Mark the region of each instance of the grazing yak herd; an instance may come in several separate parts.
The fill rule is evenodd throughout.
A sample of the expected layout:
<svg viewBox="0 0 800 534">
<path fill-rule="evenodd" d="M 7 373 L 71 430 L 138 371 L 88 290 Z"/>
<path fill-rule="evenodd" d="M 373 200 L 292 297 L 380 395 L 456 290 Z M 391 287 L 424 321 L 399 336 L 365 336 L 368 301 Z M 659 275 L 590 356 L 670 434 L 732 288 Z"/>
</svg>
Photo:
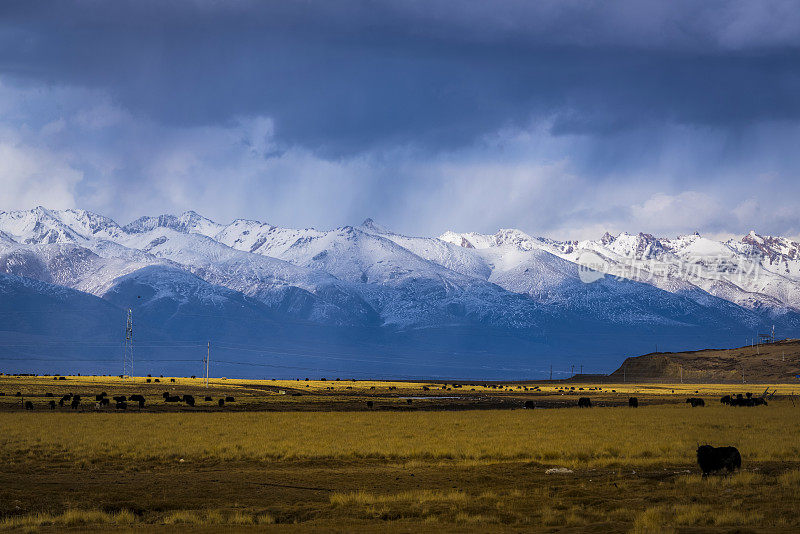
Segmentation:
<svg viewBox="0 0 800 534">
<path fill-rule="evenodd" d="M 735 447 L 714 447 L 710 445 L 702 445 L 697 448 L 697 462 L 703 477 L 719 472 L 730 473 L 741 468 L 742 460 L 740 453 Z M 116 410 L 126 410 L 130 403 L 141 409 L 145 408 L 146 398 L 139 394 L 114 396 L 109 399 L 106 391 L 94 396 L 94 409 L 99 410 L 110 405 L 113 399 Z M 767 405 L 766 395 L 754 398 L 753 393 L 724 395 L 720 400 L 723 405 L 751 407 Z M 63 408 L 67 403 L 74 411 L 82 407 L 80 395 L 69 393 L 61 397 L 58 401 L 51 399 L 47 401 L 48 408 L 55 411 L 56 405 Z M 180 395 L 164 392 L 162 396 L 165 403 L 181 403 L 193 408 L 197 402 L 194 396 L 188 394 Z M 698 397 L 686 398 L 685 404 L 690 404 L 692 408 L 705 406 L 705 401 Z M 592 402 L 590 397 L 580 397 L 577 402 L 578 408 L 592 408 Z M 32 400 L 24 400 L 18 391 L 15 396 L 21 398 L 25 410 L 35 410 Z M 218 407 L 224 407 L 226 403 L 235 402 L 235 398 L 231 396 L 217 399 Z M 628 397 L 628 407 L 639 408 L 639 399 L 635 397 Z M 533 401 L 527 400 L 524 407 L 530 409 L 535 407 Z M 207 403 L 213 402 L 212 396 L 205 396 L 203 400 Z M 375 406 L 371 399 L 366 406 L 371 409 Z M 53 397 L 53 393 L 47 392 L 44 397 Z"/>
<path fill-rule="evenodd" d="M 768 405 L 767 400 L 762 397 L 754 397 L 752 393 L 743 394 L 733 394 L 724 396 L 719 400 L 723 404 L 731 406 L 746 406 L 750 407 Z M 690 404 L 692 408 L 699 407 L 704 407 L 705 403 L 704 399 L 696 397 L 691 397 L 686 399 L 685 403 Z M 589 408 L 593 406 L 590 397 L 580 397 L 577 402 L 578 408 Z M 639 407 L 639 401 L 637 397 L 630 397 L 628 400 L 628 406 L 634 408 Z M 531 401 L 526 401 L 525 408 L 533 407 L 532 405 L 528 406 Z"/>
<path fill-rule="evenodd" d="M 146 400 L 144 396 L 139 394 L 127 395 L 119 395 L 109 398 L 107 392 L 103 392 L 94 396 L 94 410 L 101 410 L 110 405 L 112 400 L 114 401 L 116 410 L 126 410 L 130 404 L 134 403 L 140 410 L 145 407 Z M 49 400 L 47 405 L 50 410 L 55 410 L 57 406 L 63 408 L 67 403 L 72 409 L 76 410 L 83 407 L 81 395 L 70 393 L 62 396 L 58 402 L 54 400 Z M 173 395 L 168 392 L 162 394 L 165 403 L 183 403 L 193 408 L 196 404 L 194 396 L 186 394 L 182 395 Z M 235 402 L 234 396 L 227 396 L 218 400 L 218 407 L 224 407 L 226 402 Z M 24 400 L 23 405 L 25 410 L 34 410 L 35 406 L 31 400 Z M 213 402 L 213 398 L 207 395 L 204 399 L 205 402 Z M 47 392 L 44 397 L 52 397 L 54 394 Z M 15 396 L 22 397 L 22 393 L 18 392 Z"/>
</svg>

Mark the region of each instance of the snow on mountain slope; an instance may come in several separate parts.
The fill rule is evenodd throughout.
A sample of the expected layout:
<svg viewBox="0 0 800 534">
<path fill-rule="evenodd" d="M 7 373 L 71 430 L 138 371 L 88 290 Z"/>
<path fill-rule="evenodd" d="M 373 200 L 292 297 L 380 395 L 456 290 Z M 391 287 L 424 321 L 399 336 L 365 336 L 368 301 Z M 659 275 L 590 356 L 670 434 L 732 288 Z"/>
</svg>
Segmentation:
<svg viewBox="0 0 800 534">
<path fill-rule="evenodd" d="M 468 247 L 459 246 L 441 239 L 429 238 L 408 237 L 378 229 L 377 225 L 368 220 L 369 225 L 363 223 L 361 228 L 392 241 L 403 248 L 424 259 L 442 266 L 450 270 L 472 277 L 488 280 L 491 275 L 492 269 L 483 258 Z"/>
<path fill-rule="evenodd" d="M 220 225 L 194 212 L 141 218 L 127 225 L 83 210 L 49 210 L 41 208 L 0 214 L 0 310 L 10 315 L 25 312 L 27 298 L 37 321 L 50 311 L 67 314 L 77 334 L 92 337 L 90 324 L 117 340 L 126 307 L 134 308 L 139 332 L 153 344 L 148 354 L 154 371 L 179 357 L 195 361 L 198 340 L 221 340 L 249 346 L 255 364 L 288 369 L 302 359 L 309 368 L 411 373 L 430 368 L 454 377 L 467 361 L 470 376 L 526 377 L 529 371 L 543 372 L 541 362 L 556 358 L 595 358 L 598 365 L 637 350 L 651 350 L 654 343 L 676 350 L 741 343 L 741 332 L 753 332 L 774 323 L 788 335 L 800 333 L 798 244 L 788 239 L 751 234 L 740 241 L 717 242 L 694 235 L 663 240 L 646 234 L 607 235 L 598 240 L 561 242 L 506 228 L 492 235 L 447 233 L 438 238 L 410 237 L 392 232 L 372 221 L 327 231 L 283 228 L 243 219 Z M 28 318 L 2 324 L 0 341 L 41 336 L 40 353 L 53 352 L 51 336 L 63 336 L 63 326 L 49 323 L 36 330 Z M 105 349 L 76 345 L 70 357 L 108 358 Z M 239 363 L 246 357 L 229 347 L 230 361 Z M 175 347 L 174 340 L 192 341 L 191 346 Z"/>
<path fill-rule="evenodd" d="M 161 215 L 157 217 L 144 216 L 130 223 L 124 227 L 125 233 L 129 234 L 144 233 L 159 228 L 169 228 L 182 233 L 194 233 L 212 237 L 224 227 L 200 215 L 193 211 L 187 211 L 179 216 L 169 215 Z"/>
<path fill-rule="evenodd" d="M 800 282 L 800 243 L 783 237 L 761 236 L 752 231 L 740 241 L 742 242 L 730 241 L 726 244 L 741 254 L 758 256 L 762 258 L 761 264 L 766 269 L 774 273 L 789 277 Z"/>
<path fill-rule="evenodd" d="M 300 314 L 303 318 L 319 322 L 341 324 L 374 324 L 377 320 L 374 310 L 354 294 L 351 287 L 324 271 L 304 268 L 278 259 L 244 252 L 231 248 L 201 234 L 182 233 L 167 226 L 159 226 L 151 230 L 130 234 L 120 241 L 128 248 L 141 250 L 157 257 L 167 259 L 180 265 L 186 266 L 187 270 L 213 284 L 226 287 L 258 299 L 271 306 Z"/>
<path fill-rule="evenodd" d="M 237 219 L 218 232 L 213 238 L 219 242 L 236 249 L 271 257 L 279 257 L 296 242 L 301 239 L 319 237 L 325 233 L 312 229 L 298 229 L 280 228 L 261 222 Z"/>
<path fill-rule="evenodd" d="M 310 235 L 299 239 L 279 256 L 293 263 L 327 271 L 341 279 L 358 284 L 365 298 L 382 311 L 386 323 L 400 326 L 434 324 L 456 324 L 473 321 L 505 326 L 518 326 L 535 323 L 536 306 L 506 293 L 499 288 L 482 280 L 453 271 L 419 256 L 389 239 L 352 227 L 345 227 L 318 235 Z"/>
<path fill-rule="evenodd" d="M 17 243 L 9 235 L 4 232 L 0 231 L 0 246 L 9 246 Z"/>
<path fill-rule="evenodd" d="M 50 283 L 57 284 L 95 295 L 100 295 L 119 277 L 150 265 L 165 265 L 169 263 L 155 258 L 140 258 L 136 260 L 129 258 L 103 257 L 87 248 L 71 244 L 18 245 L 10 247 L 0 247 L 0 272 L 22 276 Z"/>
<path fill-rule="evenodd" d="M 345 227 L 329 231 L 283 229 L 251 221 L 236 220 L 218 234 L 215 238 L 234 248 L 284 260 L 293 264 L 329 273 L 348 283 L 381 314 L 384 324 L 396 326 L 458 324 L 474 321 L 506 326 L 527 324 L 537 312 L 535 304 L 507 294 L 483 279 L 454 271 L 419 255 L 396 243 L 403 237 L 394 235 L 389 239 L 376 232 L 386 232 L 375 225 L 356 227 Z M 446 245 L 433 239 L 438 247 Z M 509 305 L 498 304 L 506 299 Z"/>
<path fill-rule="evenodd" d="M 103 294 L 115 279 L 147 266 L 156 265 L 179 267 L 203 277 L 212 284 L 224 286 L 256 298 L 291 317 L 331 324 L 379 324 L 375 311 L 343 283 L 327 273 L 313 271 L 276 259 L 237 251 L 200 234 L 200 230 L 207 231 L 215 224 L 191 212 L 178 217 L 166 216 L 149 219 L 124 230 L 108 219 L 77 211 L 52 211 L 38 208 L 29 212 L 0 213 L 0 226 L 14 232 L 25 245 L 11 242 L 0 245 L 0 270 L 68 286 L 97 295 Z"/>
<path fill-rule="evenodd" d="M 367 219 L 361 226 L 325 231 L 281 228 L 265 223 L 240 219 L 224 226 L 193 212 L 141 218 L 123 227 L 107 218 L 80 210 L 49 211 L 42 207 L 22 212 L 0 212 L 2 269 L 100 294 L 118 278 L 149 266 L 178 267 L 211 283 L 231 289 L 295 316 L 327 324 L 393 325 L 401 327 L 458 324 L 486 324 L 508 327 L 530 326 L 564 313 L 623 323 L 697 321 L 703 323 L 723 309 L 745 323 L 755 319 L 740 309 L 729 309 L 722 299 L 752 310 L 783 314 L 800 306 L 800 282 L 790 276 L 797 271 L 797 244 L 781 238 L 765 238 L 753 233 L 740 243 L 722 243 L 695 236 L 683 236 L 670 241 L 645 234 L 604 235 L 600 240 L 564 242 L 532 237 L 516 229 L 503 229 L 493 235 L 447 233 L 438 238 L 416 238 L 396 234 Z M 584 283 L 585 266 L 613 275 L 593 284 Z"/>
<path fill-rule="evenodd" d="M 604 278 L 588 284 L 582 277 L 578 265 L 558 255 L 559 248 L 548 240 L 533 238 L 517 230 L 502 230 L 493 236 L 447 233 L 439 240 L 391 235 L 385 236 L 434 261 L 446 263 L 451 269 L 473 275 L 481 274 L 490 282 L 516 293 L 527 294 L 536 301 L 561 310 L 615 323 L 681 324 L 685 321 L 710 323 L 719 318 L 717 309 L 730 307 L 688 283 L 674 283 L 669 289 L 612 278 Z M 758 319 L 733 307 L 729 311 L 741 321 L 751 324 Z M 435 246 L 429 241 L 438 241 L 441 245 Z M 460 249 L 459 253 L 453 252 L 452 247 Z"/>
<path fill-rule="evenodd" d="M 800 284 L 786 276 L 778 274 L 764 266 L 766 255 L 758 253 L 752 246 L 743 243 L 738 247 L 704 238 L 698 235 L 682 236 L 672 240 L 656 238 L 648 234 L 621 234 L 617 236 L 605 235 L 599 240 L 561 242 L 529 236 L 517 230 L 502 230 L 494 235 L 445 233 L 441 239 L 480 251 L 501 248 L 508 244 L 522 251 L 538 249 L 545 250 L 572 262 L 613 276 L 646 283 L 673 293 L 688 295 L 700 304 L 707 300 L 706 293 L 752 310 L 767 310 L 778 315 L 800 308 Z M 793 268 L 790 257 L 784 257 L 783 263 Z M 784 246 L 790 255 L 792 246 Z"/>
<path fill-rule="evenodd" d="M 43 207 L 39 207 L 28 211 L 0 212 L 0 228 L 16 242 L 28 244 L 51 243 L 73 243 L 81 239 L 81 236 Z"/>
</svg>

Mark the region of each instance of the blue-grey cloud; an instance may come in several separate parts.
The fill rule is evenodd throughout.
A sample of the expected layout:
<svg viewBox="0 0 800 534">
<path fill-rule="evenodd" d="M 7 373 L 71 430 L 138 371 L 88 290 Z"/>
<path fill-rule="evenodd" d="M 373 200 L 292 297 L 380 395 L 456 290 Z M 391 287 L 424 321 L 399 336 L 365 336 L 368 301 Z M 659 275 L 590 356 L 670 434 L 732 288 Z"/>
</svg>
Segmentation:
<svg viewBox="0 0 800 534">
<path fill-rule="evenodd" d="M 490 231 L 500 226 L 518 226 L 534 233 L 584 237 L 601 230 L 742 232 L 754 227 L 763 232 L 800 234 L 797 216 L 800 122 L 800 14 L 797 2 L 627 0 L 601 3 L 571 0 L 535 2 L 429 1 L 141 2 L 3 2 L 0 7 L 0 148 L 7 151 L 0 177 L 8 191 L 0 208 L 23 207 L 39 197 L 43 203 L 85 206 L 120 218 L 192 208 L 221 219 L 244 215 L 281 224 L 337 226 L 372 215 L 403 231 L 432 234 L 448 228 Z"/>
<path fill-rule="evenodd" d="M 524 124 L 533 117 L 558 113 L 553 133 L 588 132 L 596 135 L 658 121 L 735 125 L 765 118 L 797 118 L 800 113 L 800 37 L 798 16 L 787 7 L 796 3 L 769 3 L 754 13 L 747 2 L 677 3 L 666 8 L 663 2 L 612 2 L 603 8 L 588 2 L 500 3 L 470 2 L 344 2 L 118 2 L 36 3 L 5 4 L 0 33 L 0 69 L 26 79 L 103 88 L 121 105 L 158 120 L 184 125 L 216 124 L 244 114 L 273 116 L 280 139 L 335 153 L 350 153 L 377 145 L 411 143 L 429 147 L 458 146 L 500 126 Z"/>
</svg>

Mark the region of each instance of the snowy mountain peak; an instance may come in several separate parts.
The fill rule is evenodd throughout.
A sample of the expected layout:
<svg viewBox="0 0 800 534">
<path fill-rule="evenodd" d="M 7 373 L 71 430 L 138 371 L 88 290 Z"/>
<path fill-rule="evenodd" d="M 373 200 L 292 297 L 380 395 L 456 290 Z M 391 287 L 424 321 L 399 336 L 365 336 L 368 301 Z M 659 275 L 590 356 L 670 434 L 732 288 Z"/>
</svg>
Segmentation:
<svg viewBox="0 0 800 534">
<path fill-rule="evenodd" d="M 634 234 L 623 232 L 610 242 L 606 243 L 605 235 L 601 242 L 614 252 L 622 256 L 640 259 L 646 259 L 656 257 L 665 250 L 660 240 L 649 234 L 642 233 Z"/>
<path fill-rule="evenodd" d="M 31 210 L 0 212 L 0 228 L 15 241 L 26 244 L 59 243 L 72 243 L 81 240 L 81 236 L 59 219 L 56 212 L 52 212 L 43 207 L 39 206 Z"/>
<path fill-rule="evenodd" d="M 215 235 L 225 227 L 204 217 L 193 211 L 187 211 L 178 216 L 167 214 L 161 215 L 157 217 L 144 216 L 132 222 L 124 227 L 123 230 L 128 233 L 142 233 L 150 231 L 160 227 L 167 228 L 183 233 L 195 233 L 211 237 Z"/>
<path fill-rule="evenodd" d="M 800 244 L 787 238 L 763 236 L 753 231 L 739 240 L 722 242 L 692 234 L 664 240 L 647 233 L 606 233 L 599 240 L 559 241 L 532 236 L 516 228 L 503 228 L 493 234 L 445 232 L 438 238 L 408 237 L 390 231 L 368 218 L 360 226 L 346 226 L 328 231 L 284 228 L 241 218 L 223 226 L 193 211 L 140 218 L 122 228 L 111 219 L 83 210 L 49 210 L 40 206 L 29 211 L 0 212 L 0 262 L 0 272 L 19 273 L 51 272 L 54 281 L 82 289 L 104 288 L 117 276 L 151 265 L 179 266 L 210 282 L 252 295 L 266 295 L 278 288 L 312 292 L 325 291 L 332 297 L 368 302 L 385 320 L 399 325 L 413 322 L 414 299 L 481 289 L 492 293 L 482 285 L 486 283 L 545 302 L 570 302 L 567 293 L 577 291 L 579 265 L 652 286 L 670 293 L 699 292 L 700 300 L 717 297 L 749 309 L 800 309 Z M 335 303 L 314 314 L 345 314 Z"/>
<path fill-rule="evenodd" d="M 51 212 L 51 215 L 57 217 L 59 221 L 82 236 L 87 238 L 92 237 L 108 238 L 117 237 L 122 233 L 121 227 L 114 221 L 107 217 L 84 210 L 78 209 L 69 209 L 57 212 Z"/>
<path fill-rule="evenodd" d="M 542 241 L 538 238 L 534 238 L 527 234 L 517 229 L 501 229 L 494 236 L 496 244 L 500 246 L 511 246 L 523 251 L 527 251 L 540 248 Z"/>
<path fill-rule="evenodd" d="M 753 231 L 742 238 L 741 242 L 751 246 L 758 253 L 769 260 L 770 263 L 783 262 L 794 260 L 800 260 L 800 244 L 787 238 L 781 237 L 763 236 Z"/>
<path fill-rule="evenodd" d="M 388 234 L 393 233 L 383 226 L 378 224 L 371 218 L 366 218 L 362 223 L 360 227 L 366 231 L 378 234 Z"/>
</svg>

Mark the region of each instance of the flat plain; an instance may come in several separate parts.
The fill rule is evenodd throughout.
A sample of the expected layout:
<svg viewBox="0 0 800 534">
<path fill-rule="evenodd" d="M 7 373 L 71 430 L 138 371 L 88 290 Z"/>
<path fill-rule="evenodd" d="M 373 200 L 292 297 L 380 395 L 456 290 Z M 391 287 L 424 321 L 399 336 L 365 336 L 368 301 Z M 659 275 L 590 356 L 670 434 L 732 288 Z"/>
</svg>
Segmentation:
<svg viewBox="0 0 800 534">
<path fill-rule="evenodd" d="M 120 379 L 116 377 L 1 377 L 0 382 L 0 529 L 15 531 L 95 531 L 99 530 L 198 531 L 463 532 L 467 531 L 548 532 L 796 532 L 800 526 L 800 405 L 798 385 L 707 384 L 450 383 L 331 380 L 211 380 L 208 389 L 200 378 Z M 735 475 L 701 478 L 694 456 L 698 444 L 738 446 L 743 458 L 743 469 Z M 769 406 L 731 407 L 719 403 L 721 394 L 752 392 L 758 397 L 769 387 Z M 104 391 L 109 397 L 139 393 L 147 399 L 143 410 L 128 402 L 126 410 L 96 406 L 95 396 Z M 82 396 L 80 406 L 48 408 L 48 403 L 70 393 Z M 164 400 L 163 394 L 194 396 L 195 406 Z M 703 397 L 707 406 L 693 409 L 685 401 L 687 397 Z M 576 408 L 578 397 L 592 398 L 592 409 Z M 630 395 L 639 398 L 640 408 L 627 407 Z M 220 408 L 219 398 L 234 397 Z"/>
</svg>

